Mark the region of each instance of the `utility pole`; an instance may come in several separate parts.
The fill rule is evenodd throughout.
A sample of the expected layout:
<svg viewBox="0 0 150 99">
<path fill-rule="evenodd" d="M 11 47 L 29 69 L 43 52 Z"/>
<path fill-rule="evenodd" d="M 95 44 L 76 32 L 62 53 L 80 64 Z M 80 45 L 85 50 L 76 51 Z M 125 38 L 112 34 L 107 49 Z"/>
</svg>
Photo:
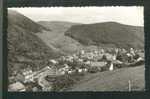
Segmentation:
<svg viewBox="0 0 150 99">
<path fill-rule="evenodd" d="M 129 79 L 128 84 L 129 93 L 131 90 L 131 81 Z"/>
</svg>

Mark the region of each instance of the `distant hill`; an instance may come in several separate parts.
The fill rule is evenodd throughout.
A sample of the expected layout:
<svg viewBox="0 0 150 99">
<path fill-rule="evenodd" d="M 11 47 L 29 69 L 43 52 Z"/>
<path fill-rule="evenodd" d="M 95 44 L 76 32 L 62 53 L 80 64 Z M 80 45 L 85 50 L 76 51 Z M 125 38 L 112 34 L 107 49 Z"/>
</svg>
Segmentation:
<svg viewBox="0 0 150 99">
<path fill-rule="evenodd" d="M 105 22 L 103 23 L 87 24 L 75 25 L 73 26 L 65 32 L 65 35 L 69 36 L 84 45 L 91 45 L 108 46 L 106 45 L 113 47 L 120 47 L 127 48 L 131 47 L 138 48 L 144 48 L 144 32 L 143 27 L 132 26 L 120 24 L 121 23 L 111 22 Z"/>
<path fill-rule="evenodd" d="M 59 33 L 63 33 L 69 28 L 74 25 L 77 25 L 81 23 L 76 23 L 61 21 L 39 21 L 38 23 L 43 26 L 49 29 L 52 29 L 52 31 L 57 31 Z"/>
<path fill-rule="evenodd" d="M 34 69 L 41 68 L 41 67 L 46 65 L 48 61 L 47 60 L 51 58 L 55 58 L 59 56 L 59 52 L 55 51 L 50 47 L 49 47 L 37 36 L 35 34 L 40 32 L 40 34 L 43 30 L 46 31 L 50 31 L 50 30 L 38 24 L 26 17 L 14 11 L 10 10 L 8 10 L 8 39 L 7 37 L 8 43 L 8 63 L 9 75 L 11 75 L 12 71 L 20 71 L 20 69 L 27 68 L 25 67 L 29 66 Z"/>
<path fill-rule="evenodd" d="M 72 38 L 71 38 L 68 36 L 67 36 L 64 34 L 66 30 L 67 31 L 71 26 L 76 25 L 81 23 L 62 22 L 64 21 L 40 21 L 41 22 L 37 22 L 41 25 L 45 27 L 50 29 L 52 31 L 43 31 L 43 33 L 39 33 L 35 34 L 37 35 L 49 46 L 53 45 L 58 50 L 68 54 L 68 53 L 72 53 L 81 48 L 82 46 L 82 44 L 81 44 L 77 41 Z"/>
</svg>

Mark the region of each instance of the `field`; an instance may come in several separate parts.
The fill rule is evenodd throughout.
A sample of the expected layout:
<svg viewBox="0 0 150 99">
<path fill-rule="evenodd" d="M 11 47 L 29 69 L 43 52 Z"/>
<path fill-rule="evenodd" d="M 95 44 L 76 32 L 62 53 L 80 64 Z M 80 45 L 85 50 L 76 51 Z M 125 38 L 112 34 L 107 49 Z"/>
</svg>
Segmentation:
<svg viewBox="0 0 150 99">
<path fill-rule="evenodd" d="M 88 74 L 78 83 L 66 91 L 69 91 L 99 91 L 129 91 L 129 79 L 131 82 L 131 91 L 143 91 L 145 86 L 144 81 L 145 83 L 144 70 L 145 70 L 143 64 L 142 66 L 126 68 L 124 68 L 112 71 L 101 72 L 92 74 Z"/>
</svg>

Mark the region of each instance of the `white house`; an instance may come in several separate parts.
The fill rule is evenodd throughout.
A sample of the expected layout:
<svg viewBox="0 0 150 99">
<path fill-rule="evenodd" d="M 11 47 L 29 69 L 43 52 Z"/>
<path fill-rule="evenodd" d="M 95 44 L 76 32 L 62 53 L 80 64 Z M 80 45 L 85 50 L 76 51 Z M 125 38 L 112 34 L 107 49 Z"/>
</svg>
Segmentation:
<svg viewBox="0 0 150 99">
<path fill-rule="evenodd" d="M 64 68 L 60 68 L 57 72 L 57 74 L 64 75 L 65 73 L 65 69 Z"/>
<path fill-rule="evenodd" d="M 81 50 L 81 54 L 85 54 L 85 51 L 83 50 Z"/>
<path fill-rule="evenodd" d="M 78 69 L 78 72 L 81 73 L 83 72 L 83 69 Z"/>
<path fill-rule="evenodd" d="M 141 57 L 140 57 L 135 61 L 139 61 L 137 62 L 142 61 L 145 60 Z"/>
<path fill-rule="evenodd" d="M 34 75 L 31 69 L 27 69 L 23 71 L 22 74 L 24 78 L 24 82 L 23 80 L 24 83 L 30 82 L 34 82 Z"/>
<path fill-rule="evenodd" d="M 90 66 L 91 65 L 93 67 L 102 67 L 106 65 L 108 63 L 103 61 L 101 62 L 91 62 Z"/>
<path fill-rule="evenodd" d="M 52 59 L 49 61 L 54 64 L 57 64 L 58 62 L 56 60 Z"/>
<path fill-rule="evenodd" d="M 135 52 L 133 48 L 130 48 L 130 53 L 133 55 L 135 55 Z"/>
</svg>

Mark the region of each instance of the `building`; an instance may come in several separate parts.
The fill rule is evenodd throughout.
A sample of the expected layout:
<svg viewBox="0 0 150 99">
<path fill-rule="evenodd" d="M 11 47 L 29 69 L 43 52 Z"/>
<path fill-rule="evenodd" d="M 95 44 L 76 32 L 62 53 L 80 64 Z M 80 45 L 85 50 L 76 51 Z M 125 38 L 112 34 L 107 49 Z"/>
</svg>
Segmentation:
<svg viewBox="0 0 150 99">
<path fill-rule="evenodd" d="M 26 89 L 24 85 L 20 82 L 15 82 L 17 83 L 14 83 L 8 86 L 8 91 L 20 91 L 18 92 L 26 91 Z"/>
<path fill-rule="evenodd" d="M 25 83 L 31 82 L 34 82 L 34 77 L 33 73 L 31 69 L 26 69 L 25 70 L 24 69 L 22 73 L 23 77 L 24 80 L 22 81 Z"/>
<path fill-rule="evenodd" d="M 56 60 L 52 59 L 48 61 L 54 65 L 58 63 Z"/>
<path fill-rule="evenodd" d="M 111 63 L 109 69 L 109 71 L 113 71 L 114 70 L 114 66 L 113 63 Z"/>
<path fill-rule="evenodd" d="M 92 67 L 103 67 L 108 63 L 103 61 L 101 62 L 91 62 L 90 65 Z"/>
<path fill-rule="evenodd" d="M 107 53 L 105 54 L 108 61 L 109 60 L 116 60 L 116 56 L 117 57 L 115 54 L 111 54 Z"/>
<path fill-rule="evenodd" d="M 85 51 L 83 50 L 80 51 L 81 54 L 85 54 Z"/>
<path fill-rule="evenodd" d="M 57 74 L 62 75 L 64 75 L 66 72 L 64 68 L 60 68 L 57 72 Z"/>
</svg>

